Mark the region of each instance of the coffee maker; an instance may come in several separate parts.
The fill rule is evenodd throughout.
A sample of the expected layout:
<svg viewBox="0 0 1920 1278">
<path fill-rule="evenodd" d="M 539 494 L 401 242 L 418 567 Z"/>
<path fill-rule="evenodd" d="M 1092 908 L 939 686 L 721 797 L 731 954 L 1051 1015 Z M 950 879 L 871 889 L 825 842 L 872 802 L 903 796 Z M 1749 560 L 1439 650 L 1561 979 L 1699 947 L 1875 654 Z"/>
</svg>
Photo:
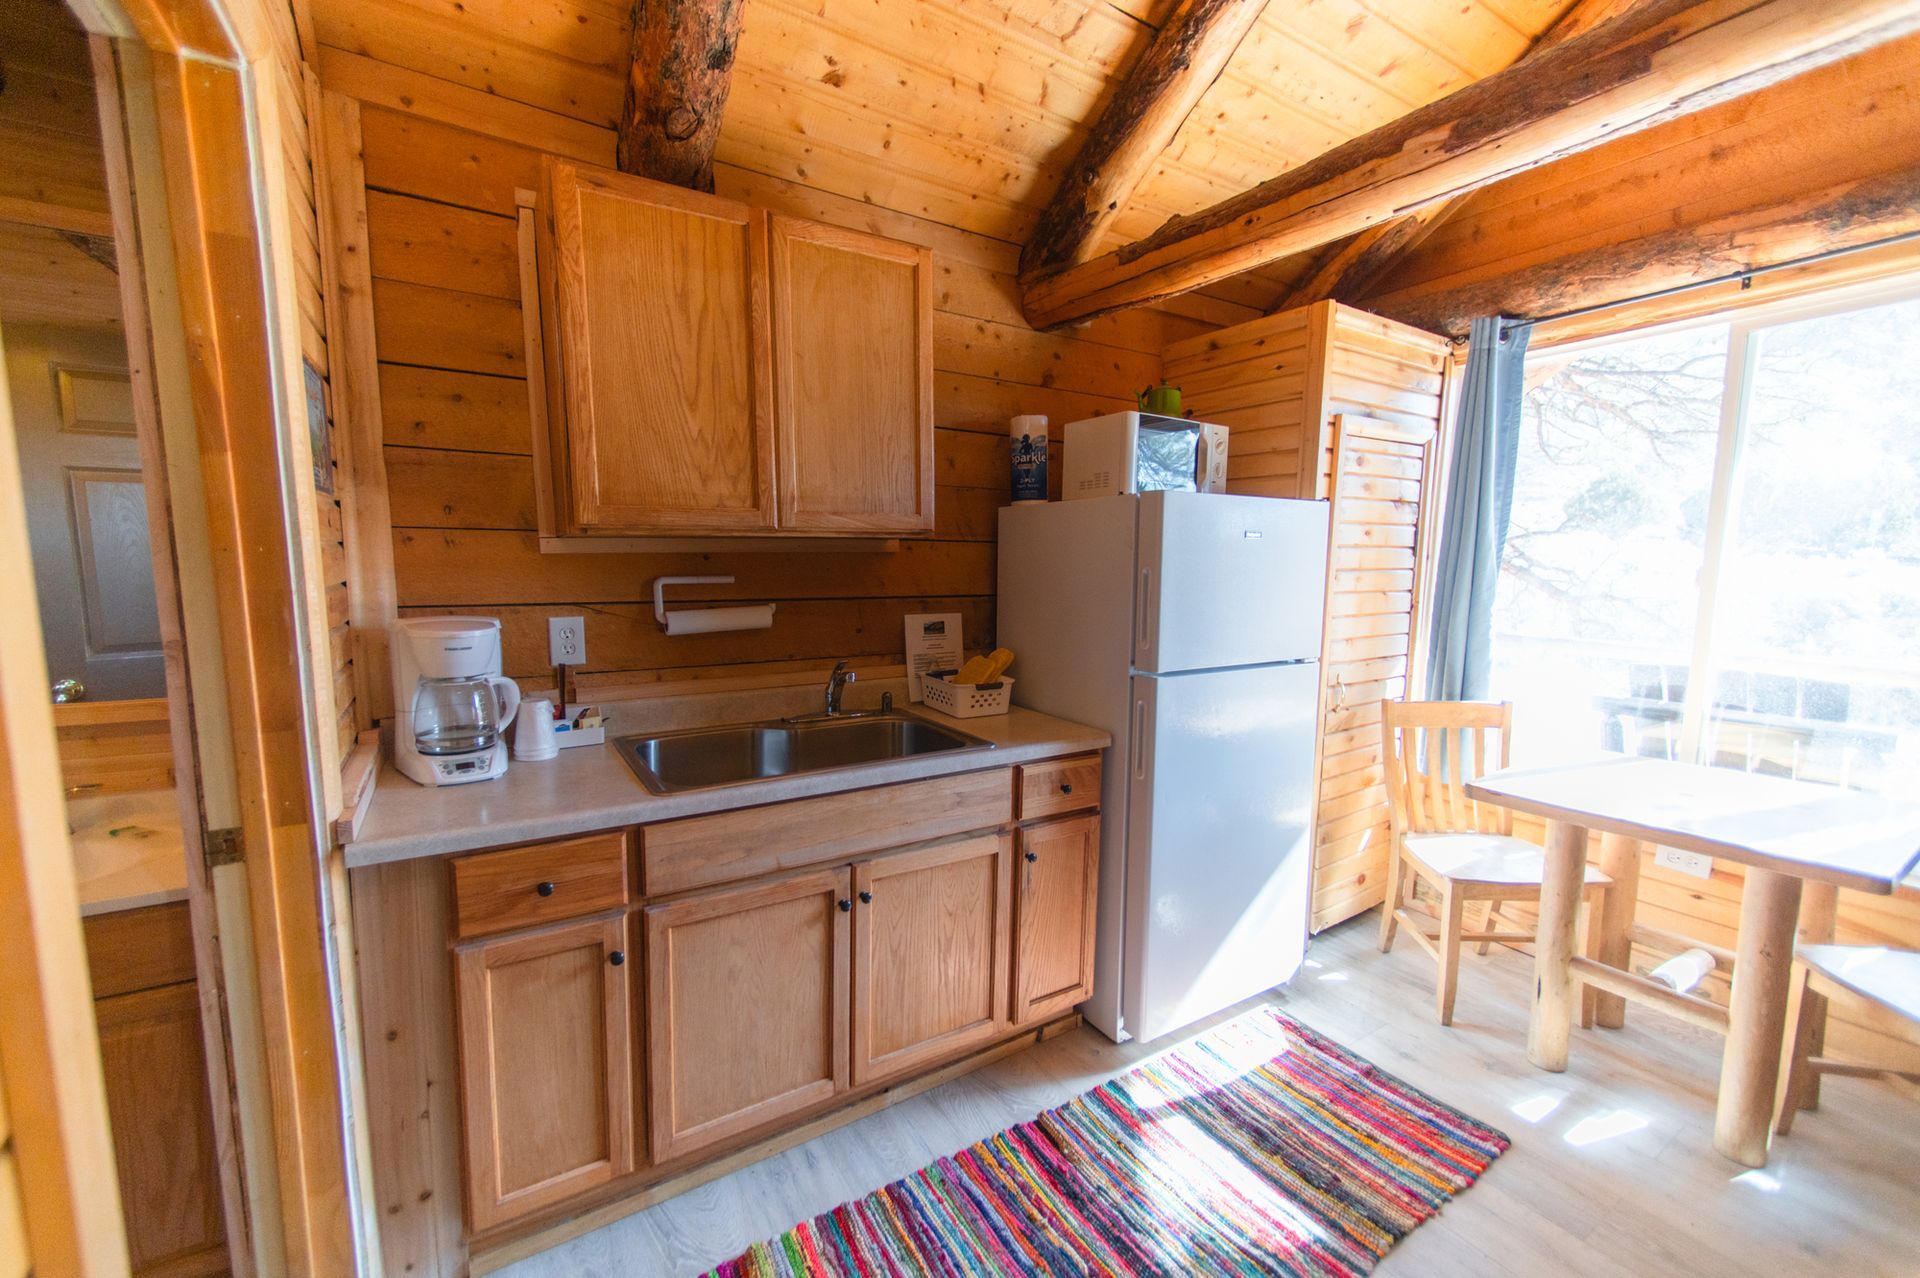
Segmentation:
<svg viewBox="0 0 1920 1278">
<path fill-rule="evenodd" d="M 520 694 L 516 683 L 503 677 L 499 621 L 480 617 L 427 617 L 398 621 L 393 649 L 396 684 L 394 743 L 396 765 L 403 774 L 423 785 L 449 785 L 497 778 L 507 770 L 508 752 L 502 735 L 519 708 Z"/>
</svg>

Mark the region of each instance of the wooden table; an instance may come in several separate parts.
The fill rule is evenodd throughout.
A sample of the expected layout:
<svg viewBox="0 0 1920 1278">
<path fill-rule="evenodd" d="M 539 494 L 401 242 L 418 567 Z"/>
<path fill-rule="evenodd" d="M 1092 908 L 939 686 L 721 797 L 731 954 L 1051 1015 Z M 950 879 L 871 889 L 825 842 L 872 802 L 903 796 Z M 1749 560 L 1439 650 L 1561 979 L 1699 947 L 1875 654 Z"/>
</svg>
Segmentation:
<svg viewBox="0 0 1920 1278">
<path fill-rule="evenodd" d="M 1528 1053 L 1533 1064 L 1556 1073 L 1566 1068 L 1575 996 L 1585 984 L 1616 999 L 1633 999 L 1724 1031 L 1727 1035 L 1716 1109 L 1715 1146 L 1725 1156 L 1750 1167 L 1765 1165 L 1782 1044 L 1789 981 L 1803 882 L 1888 895 L 1920 860 L 1920 804 L 1723 769 L 1620 756 L 1594 762 L 1493 773 L 1465 787 L 1472 798 L 1543 817 L 1547 824 Z M 1630 973 L 1628 959 L 1641 842 L 1695 852 L 1747 866 L 1730 1004 L 1727 1010 Z M 1575 921 L 1590 830 L 1603 832 L 1602 867 L 1616 878 L 1597 944 L 1598 959 L 1574 956 Z M 1601 1024 L 1619 1024 L 1618 1014 L 1597 1016 Z"/>
</svg>

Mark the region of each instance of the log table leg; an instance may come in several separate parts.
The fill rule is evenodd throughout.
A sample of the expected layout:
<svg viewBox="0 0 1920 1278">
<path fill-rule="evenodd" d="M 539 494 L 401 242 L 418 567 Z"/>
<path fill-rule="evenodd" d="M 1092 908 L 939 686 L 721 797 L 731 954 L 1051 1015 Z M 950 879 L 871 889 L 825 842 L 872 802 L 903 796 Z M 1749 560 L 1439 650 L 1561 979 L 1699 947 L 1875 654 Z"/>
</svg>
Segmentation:
<svg viewBox="0 0 1920 1278">
<path fill-rule="evenodd" d="M 1570 964 L 1574 952 L 1577 912 L 1582 896 L 1588 834 L 1584 827 L 1559 820 L 1547 821 L 1544 864 L 1535 947 L 1536 984 L 1529 1027 L 1528 1058 L 1535 1066 L 1558 1073 L 1566 1069 L 1574 1006 L 1575 989 Z"/>
<path fill-rule="evenodd" d="M 1765 1166 L 1782 1046 L 1802 881 L 1795 876 L 1751 866 L 1746 869 L 1730 1005 L 1730 1026 L 1723 1057 L 1715 1120 L 1714 1147 L 1727 1157 L 1750 1168 Z"/>
<path fill-rule="evenodd" d="M 1638 840 L 1607 832 L 1601 839 L 1600 867 L 1613 881 L 1606 891 L 1598 925 L 1596 956 L 1599 961 L 1624 971 L 1631 970 L 1631 943 L 1629 932 L 1635 916 L 1643 845 Z M 1594 989 L 1596 1023 L 1601 1027 L 1621 1029 L 1625 1022 L 1626 999 L 1620 995 Z"/>
<path fill-rule="evenodd" d="M 1797 933 L 1798 944 L 1832 944 L 1835 939 L 1837 920 L 1838 886 L 1823 881 L 1806 881 L 1803 886 Z M 1816 1057 L 1823 1056 L 1826 1024 L 1826 998 L 1809 990 L 1805 996 L 1810 1027 L 1808 1033 L 1808 1055 Z M 1810 1071 L 1798 1098 L 1799 1107 L 1810 1111 L 1818 1109 L 1821 1076 L 1818 1071 Z"/>
</svg>

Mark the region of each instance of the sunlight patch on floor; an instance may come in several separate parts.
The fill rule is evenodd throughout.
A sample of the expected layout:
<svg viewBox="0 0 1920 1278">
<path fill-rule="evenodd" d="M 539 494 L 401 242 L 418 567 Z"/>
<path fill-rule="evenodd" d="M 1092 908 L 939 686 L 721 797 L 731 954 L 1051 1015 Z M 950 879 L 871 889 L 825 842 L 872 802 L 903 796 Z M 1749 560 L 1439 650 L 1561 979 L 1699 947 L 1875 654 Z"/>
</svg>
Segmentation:
<svg viewBox="0 0 1920 1278">
<path fill-rule="evenodd" d="M 1562 1137 L 1569 1144 L 1582 1147 L 1642 1130 L 1648 1126 L 1648 1118 L 1631 1110 L 1620 1109 L 1604 1114 L 1591 1115 L 1576 1122 Z"/>
</svg>

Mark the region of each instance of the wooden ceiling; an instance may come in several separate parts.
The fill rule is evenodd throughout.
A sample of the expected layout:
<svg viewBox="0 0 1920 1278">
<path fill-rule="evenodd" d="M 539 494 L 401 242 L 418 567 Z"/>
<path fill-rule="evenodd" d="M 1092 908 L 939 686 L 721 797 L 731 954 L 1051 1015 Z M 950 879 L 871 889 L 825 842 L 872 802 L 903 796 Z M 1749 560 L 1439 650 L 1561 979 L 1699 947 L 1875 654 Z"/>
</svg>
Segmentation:
<svg viewBox="0 0 1920 1278">
<path fill-rule="evenodd" d="M 749 0 L 717 159 L 1015 243 L 1022 243 L 1112 92 L 1150 43 L 1177 0 Z M 1194 213 L 1512 63 L 1569 5 L 1565 0 L 1270 0 L 1257 25 L 1110 229 L 1107 245 L 1143 237 L 1174 215 Z M 622 109 L 630 0 L 310 0 L 319 43 L 434 75 L 592 124 L 612 127 Z M 1261 307 L 1284 295 L 1301 264 L 1283 264 L 1230 283 L 1220 292 Z"/>
</svg>

